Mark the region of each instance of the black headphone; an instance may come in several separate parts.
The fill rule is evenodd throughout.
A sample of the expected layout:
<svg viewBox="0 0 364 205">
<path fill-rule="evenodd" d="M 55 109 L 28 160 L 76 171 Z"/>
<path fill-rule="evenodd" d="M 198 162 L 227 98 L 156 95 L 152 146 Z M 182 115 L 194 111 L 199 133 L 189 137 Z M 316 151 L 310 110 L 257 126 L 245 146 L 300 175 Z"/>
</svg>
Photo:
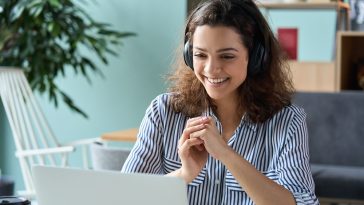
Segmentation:
<svg viewBox="0 0 364 205">
<path fill-rule="evenodd" d="M 255 37 L 254 38 L 253 47 L 249 52 L 248 70 L 248 74 L 249 76 L 253 76 L 263 72 L 264 68 L 263 65 L 267 58 L 266 50 L 264 44 L 266 43 L 265 41 L 263 32 L 261 27 L 257 21 L 256 20 L 257 27 L 260 33 Z M 189 31 L 188 24 L 187 25 L 185 32 L 184 45 L 184 50 L 183 52 L 185 64 L 193 70 L 194 70 L 193 65 L 193 59 L 192 46 L 189 41 L 189 36 L 188 38 L 187 34 Z M 249 4 L 243 4 L 248 6 L 244 7 L 246 6 L 240 6 L 246 13 L 252 16 L 252 12 L 250 7 L 249 9 Z M 195 11 L 199 10 L 201 8 L 197 8 Z M 255 3 L 251 1 L 253 4 Z"/>
</svg>

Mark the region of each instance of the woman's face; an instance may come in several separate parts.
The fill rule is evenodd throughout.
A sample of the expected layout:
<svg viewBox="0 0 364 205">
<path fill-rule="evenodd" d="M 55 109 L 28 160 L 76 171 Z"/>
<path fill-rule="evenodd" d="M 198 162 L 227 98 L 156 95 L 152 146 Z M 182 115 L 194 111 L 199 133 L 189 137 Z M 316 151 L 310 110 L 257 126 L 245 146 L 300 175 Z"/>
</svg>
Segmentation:
<svg viewBox="0 0 364 205">
<path fill-rule="evenodd" d="M 244 46 L 238 33 L 234 29 L 224 26 L 212 26 L 205 25 L 197 27 L 193 36 L 193 65 L 195 74 L 204 86 L 208 94 L 212 99 L 217 101 L 222 100 L 235 100 L 238 94 L 237 88 L 245 81 L 247 75 L 248 55 L 248 49 Z"/>
</svg>

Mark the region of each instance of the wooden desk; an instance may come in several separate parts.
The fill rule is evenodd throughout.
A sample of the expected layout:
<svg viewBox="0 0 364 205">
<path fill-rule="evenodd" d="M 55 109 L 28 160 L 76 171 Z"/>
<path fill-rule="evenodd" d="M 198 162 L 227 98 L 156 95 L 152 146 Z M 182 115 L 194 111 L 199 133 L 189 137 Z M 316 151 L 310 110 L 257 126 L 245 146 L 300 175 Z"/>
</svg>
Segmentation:
<svg viewBox="0 0 364 205">
<path fill-rule="evenodd" d="M 101 139 L 103 140 L 112 141 L 129 142 L 136 142 L 138 131 L 138 129 L 136 128 L 132 128 L 132 129 L 116 131 L 112 132 L 105 133 L 101 135 Z"/>
</svg>

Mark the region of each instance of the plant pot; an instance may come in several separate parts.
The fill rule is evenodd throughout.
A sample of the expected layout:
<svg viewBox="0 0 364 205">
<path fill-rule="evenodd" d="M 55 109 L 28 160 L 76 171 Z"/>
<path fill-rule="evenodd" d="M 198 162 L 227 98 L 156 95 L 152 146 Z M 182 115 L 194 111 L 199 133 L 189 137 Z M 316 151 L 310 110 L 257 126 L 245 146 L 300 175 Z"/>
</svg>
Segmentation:
<svg viewBox="0 0 364 205">
<path fill-rule="evenodd" d="M 1 176 L 0 179 L 0 196 L 12 196 L 14 193 L 14 181 L 8 177 L 4 176 Z"/>
<path fill-rule="evenodd" d="M 30 205 L 31 203 L 30 201 L 26 199 L 21 197 L 7 196 L 5 197 L 0 197 L 0 205 Z"/>
</svg>

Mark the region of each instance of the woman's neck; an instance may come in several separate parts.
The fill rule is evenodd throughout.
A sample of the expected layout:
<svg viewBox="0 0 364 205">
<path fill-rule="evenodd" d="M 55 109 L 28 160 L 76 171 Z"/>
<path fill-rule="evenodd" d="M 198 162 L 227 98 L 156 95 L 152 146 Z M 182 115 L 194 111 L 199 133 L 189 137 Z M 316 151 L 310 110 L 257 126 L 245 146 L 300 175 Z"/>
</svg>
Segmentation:
<svg viewBox="0 0 364 205">
<path fill-rule="evenodd" d="M 223 132 L 222 134 L 226 140 L 230 139 L 232 135 L 236 129 L 239 125 L 242 117 L 242 112 L 238 109 L 241 109 L 237 99 L 235 100 L 227 100 L 223 101 L 223 100 L 218 101 L 214 101 L 214 102 L 217 107 L 216 113 L 221 123 Z"/>
</svg>

